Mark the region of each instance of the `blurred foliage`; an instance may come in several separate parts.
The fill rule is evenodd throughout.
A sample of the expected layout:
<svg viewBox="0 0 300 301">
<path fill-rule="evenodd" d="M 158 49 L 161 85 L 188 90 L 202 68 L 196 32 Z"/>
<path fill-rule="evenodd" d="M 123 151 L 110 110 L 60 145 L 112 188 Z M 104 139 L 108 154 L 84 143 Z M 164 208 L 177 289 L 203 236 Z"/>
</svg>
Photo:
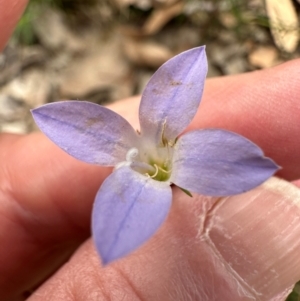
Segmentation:
<svg viewBox="0 0 300 301">
<path fill-rule="evenodd" d="M 293 290 L 286 300 L 287 301 L 300 301 L 300 282 L 299 282 L 297 283 L 296 283 Z"/>
<path fill-rule="evenodd" d="M 299 301 L 300 299 L 298 294 L 294 292 L 292 292 L 288 297 L 286 300 L 287 301 Z"/>
<path fill-rule="evenodd" d="M 39 12 L 49 5 L 53 7 L 62 10 L 74 24 L 79 23 L 83 26 L 93 19 L 98 21 L 99 25 L 103 25 L 103 21 L 110 22 L 133 23 L 139 27 L 151 13 L 153 8 L 144 10 L 135 6 L 131 5 L 127 7 L 118 7 L 114 1 L 108 0 L 31 0 L 22 18 L 19 23 L 15 32 L 15 39 L 19 42 L 25 44 L 32 44 L 36 42 L 32 22 Z M 267 16 L 258 11 L 246 1 L 234 0 L 201 0 L 195 1 L 189 0 L 185 0 L 186 3 L 193 2 L 198 6 L 195 13 L 196 17 L 191 16 L 187 17 L 183 13 L 172 21 L 172 25 L 176 24 L 179 25 L 183 23 L 191 23 L 194 25 L 208 28 L 207 34 L 219 33 L 219 28 L 223 26 L 220 22 L 220 15 L 225 11 L 231 14 L 235 21 L 235 25 L 230 29 L 239 34 L 247 31 L 246 27 L 252 24 L 267 27 L 269 26 Z M 94 9 L 98 4 L 98 11 L 109 7 L 113 14 L 110 21 L 99 17 Z M 203 11 L 199 10 L 203 6 Z"/>
<path fill-rule="evenodd" d="M 31 0 L 28 5 L 14 32 L 14 38 L 17 42 L 28 45 L 32 44 L 36 42 L 36 39 L 33 28 L 33 21 L 36 15 L 40 14 L 39 13 L 45 6 L 49 6 L 53 5 L 55 6 L 59 5 L 62 0 Z"/>
<path fill-rule="evenodd" d="M 70 16 L 83 13 L 85 7 L 95 5 L 99 0 L 40 0 L 30 0 L 30 1 L 21 19 L 18 24 L 14 33 L 14 38 L 17 42 L 28 45 L 34 44 L 36 42 L 36 39 L 33 28 L 33 22 L 36 16 L 44 9 L 49 6 L 55 8 L 59 9 Z"/>
</svg>

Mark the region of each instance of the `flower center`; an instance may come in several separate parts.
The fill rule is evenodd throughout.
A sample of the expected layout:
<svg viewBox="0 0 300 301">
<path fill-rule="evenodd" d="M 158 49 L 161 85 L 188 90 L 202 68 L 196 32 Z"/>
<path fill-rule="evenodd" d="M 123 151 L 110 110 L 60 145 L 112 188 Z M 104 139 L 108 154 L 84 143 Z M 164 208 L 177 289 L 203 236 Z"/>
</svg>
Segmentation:
<svg viewBox="0 0 300 301">
<path fill-rule="evenodd" d="M 171 147 L 167 145 L 167 146 L 157 148 L 152 150 L 147 149 L 143 149 L 139 150 L 136 148 L 132 148 L 127 152 L 126 157 L 126 161 L 121 162 L 115 166 L 115 170 L 123 166 L 130 166 L 134 170 L 144 175 L 152 178 L 158 181 L 167 181 L 170 177 L 172 169 L 171 162 L 173 151 Z"/>
</svg>

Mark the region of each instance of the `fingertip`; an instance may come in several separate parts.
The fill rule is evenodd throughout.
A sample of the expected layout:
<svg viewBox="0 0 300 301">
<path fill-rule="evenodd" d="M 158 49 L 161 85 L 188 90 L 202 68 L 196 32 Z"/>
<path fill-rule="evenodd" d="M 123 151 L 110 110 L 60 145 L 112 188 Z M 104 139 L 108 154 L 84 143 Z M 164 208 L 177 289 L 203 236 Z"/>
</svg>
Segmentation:
<svg viewBox="0 0 300 301">
<path fill-rule="evenodd" d="M 27 4 L 28 0 L 0 0 L 0 51 L 4 48 L 15 27 L 23 12 Z"/>
</svg>

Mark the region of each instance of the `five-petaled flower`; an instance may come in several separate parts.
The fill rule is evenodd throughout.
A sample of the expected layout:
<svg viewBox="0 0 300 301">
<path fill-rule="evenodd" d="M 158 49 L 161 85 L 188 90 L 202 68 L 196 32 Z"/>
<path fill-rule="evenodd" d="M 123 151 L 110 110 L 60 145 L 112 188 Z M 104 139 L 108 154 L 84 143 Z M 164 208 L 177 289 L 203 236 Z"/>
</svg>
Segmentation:
<svg viewBox="0 0 300 301">
<path fill-rule="evenodd" d="M 139 110 L 140 131 L 135 131 L 125 119 L 107 108 L 92 103 L 79 101 L 67 101 L 48 104 L 32 111 L 35 121 L 42 131 L 56 144 L 75 158 L 89 163 L 115 167 L 113 172 L 104 182 L 97 193 L 92 215 L 92 231 L 95 244 L 104 264 L 108 263 L 125 255 L 137 248 L 153 235 L 166 218 L 170 209 L 172 198 L 171 184 L 177 185 L 185 191 L 212 196 L 224 196 L 242 193 L 259 185 L 275 173 L 279 168 L 271 159 L 264 157 L 262 150 L 248 139 L 229 131 L 218 129 L 195 130 L 179 136 L 189 124 L 195 115 L 201 99 L 207 70 L 207 61 L 204 47 L 198 47 L 177 55 L 160 67 L 150 80 L 143 93 Z"/>
</svg>

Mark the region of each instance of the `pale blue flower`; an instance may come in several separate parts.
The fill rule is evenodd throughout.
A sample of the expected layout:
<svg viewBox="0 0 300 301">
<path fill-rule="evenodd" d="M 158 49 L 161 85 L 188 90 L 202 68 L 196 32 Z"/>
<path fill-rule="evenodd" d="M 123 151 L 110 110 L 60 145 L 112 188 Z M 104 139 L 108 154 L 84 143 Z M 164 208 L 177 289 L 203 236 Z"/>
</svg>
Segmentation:
<svg viewBox="0 0 300 301">
<path fill-rule="evenodd" d="M 89 163 L 115 167 L 113 172 L 104 182 L 97 193 L 92 216 L 92 231 L 95 244 L 104 264 L 108 263 L 125 255 L 137 248 L 153 235 L 168 215 L 171 206 L 172 192 L 170 185 L 174 184 L 189 192 L 213 196 L 223 196 L 242 193 L 259 185 L 275 173 L 279 168 L 271 159 L 264 157 L 262 150 L 252 142 L 234 133 L 219 129 L 195 130 L 179 136 L 189 124 L 195 115 L 201 99 L 207 70 L 207 62 L 204 47 L 198 47 L 180 54 L 167 62 L 154 74 L 143 93 L 139 113 L 141 132 L 136 132 L 123 117 L 104 107 L 89 102 L 69 101 L 52 103 L 33 110 L 34 119 L 42 131 L 56 144 L 75 158 Z"/>
</svg>

